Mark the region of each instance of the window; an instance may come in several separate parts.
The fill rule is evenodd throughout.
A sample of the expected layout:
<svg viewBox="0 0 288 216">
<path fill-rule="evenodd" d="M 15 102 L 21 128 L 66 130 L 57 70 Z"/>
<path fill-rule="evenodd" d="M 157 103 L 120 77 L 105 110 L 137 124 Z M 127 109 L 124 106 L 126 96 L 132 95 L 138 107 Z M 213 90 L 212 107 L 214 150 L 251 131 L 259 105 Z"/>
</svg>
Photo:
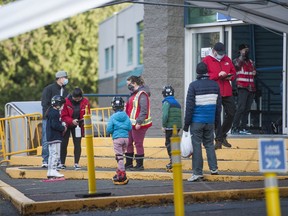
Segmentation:
<svg viewBox="0 0 288 216">
<path fill-rule="evenodd" d="M 114 46 L 111 46 L 111 70 L 115 69 L 114 68 Z"/>
<path fill-rule="evenodd" d="M 105 72 L 108 72 L 110 67 L 110 52 L 109 48 L 106 48 L 105 51 Z"/>
<path fill-rule="evenodd" d="M 128 65 L 134 64 L 133 63 L 133 38 L 129 38 L 127 41 L 127 61 Z"/>
<path fill-rule="evenodd" d="M 142 65 L 143 63 L 143 49 L 144 37 L 143 30 L 144 24 L 142 20 L 141 22 L 137 23 L 137 38 L 138 42 L 137 44 L 138 48 L 137 46 L 138 56 L 138 65 Z"/>
</svg>

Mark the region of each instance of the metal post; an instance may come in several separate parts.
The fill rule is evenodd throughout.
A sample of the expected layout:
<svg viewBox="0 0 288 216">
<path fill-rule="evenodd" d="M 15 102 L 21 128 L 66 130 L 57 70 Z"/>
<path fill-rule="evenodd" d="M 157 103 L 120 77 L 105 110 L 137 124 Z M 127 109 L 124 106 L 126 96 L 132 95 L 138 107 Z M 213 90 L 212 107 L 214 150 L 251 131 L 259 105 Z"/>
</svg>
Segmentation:
<svg viewBox="0 0 288 216">
<path fill-rule="evenodd" d="M 87 105 L 85 109 L 84 121 L 85 137 L 86 141 L 87 161 L 88 182 L 88 194 L 77 194 L 76 197 L 81 197 L 85 198 L 88 197 L 105 196 L 109 196 L 112 194 L 110 193 L 96 193 L 96 184 L 95 171 L 94 158 L 93 139 L 93 133 L 91 119 L 91 115 L 88 109 Z"/>
<path fill-rule="evenodd" d="M 88 180 L 89 194 L 95 193 L 96 191 L 95 171 L 94 160 L 93 138 L 93 133 L 92 129 L 91 116 L 88 110 L 88 106 L 86 106 L 84 118 L 84 122 L 85 136 L 86 142 L 87 160 L 87 164 Z"/>
<path fill-rule="evenodd" d="M 173 134 L 171 138 L 171 153 L 172 159 L 173 175 L 173 179 L 174 199 L 174 210 L 175 216 L 184 216 L 184 202 L 183 191 L 182 170 L 181 158 L 180 143 L 180 138 L 177 134 L 177 128 L 175 124 L 173 127 Z"/>
<path fill-rule="evenodd" d="M 280 204 L 279 197 L 279 190 L 278 186 L 276 173 L 265 173 L 265 190 L 266 204 L 267 216 L 281 216 Z"/>
</svg>

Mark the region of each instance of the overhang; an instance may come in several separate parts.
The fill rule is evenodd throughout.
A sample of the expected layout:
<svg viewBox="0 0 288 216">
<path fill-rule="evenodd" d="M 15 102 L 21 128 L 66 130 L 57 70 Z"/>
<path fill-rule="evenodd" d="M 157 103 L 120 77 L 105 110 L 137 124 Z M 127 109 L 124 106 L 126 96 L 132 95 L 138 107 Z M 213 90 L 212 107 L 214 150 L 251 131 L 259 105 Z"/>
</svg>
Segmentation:
<svg viewBox="0 0 288 216">
<path fill-rule="evenodd" d="M 282 32 L 288 33 L 288 0 L 221 0 L 223 1 L 215 0 L 205 0 L 207 1 L 199 0 L 189 0 L 185 1 L 189 6 L 193 6 L 204 8 L 208 8 L 213 9 L 218 12 L 238 19 L 248 23 L 254 24 L 275 30 Z"/>
</svg>

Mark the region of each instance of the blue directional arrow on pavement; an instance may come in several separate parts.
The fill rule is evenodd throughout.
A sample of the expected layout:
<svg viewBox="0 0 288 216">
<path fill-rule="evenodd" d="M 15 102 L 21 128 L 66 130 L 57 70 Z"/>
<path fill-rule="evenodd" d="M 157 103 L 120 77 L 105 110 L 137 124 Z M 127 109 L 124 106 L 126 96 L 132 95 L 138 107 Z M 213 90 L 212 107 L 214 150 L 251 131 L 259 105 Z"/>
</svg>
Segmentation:
<svg viewBox="0 0 288 216">
<path fill-rule="evenodd" d="M 283 139 L 274 139 L 270 140 L 266 139 L 261 139 L 263 140 L 259 140 L 259 160 L 260 172 L 286 172 L 287 168 L 286 163 L 286 152 L 285 143 Z"/>
</svg>

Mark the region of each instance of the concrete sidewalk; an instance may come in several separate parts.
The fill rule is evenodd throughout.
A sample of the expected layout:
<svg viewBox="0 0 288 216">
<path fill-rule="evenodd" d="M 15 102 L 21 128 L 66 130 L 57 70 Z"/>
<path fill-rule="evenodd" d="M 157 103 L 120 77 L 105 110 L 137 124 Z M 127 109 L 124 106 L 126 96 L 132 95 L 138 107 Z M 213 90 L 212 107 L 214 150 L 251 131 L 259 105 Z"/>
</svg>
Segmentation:
<svg viewBox="0 0 288 216">
<path fill-rule="evenodd" d="M 86 198 L 78 198 L 78 196 L 89 195 L 88 188 L 88 180 L 68 180 L 56 182 L 42 182 L 41 179 L 14 179 L 9 177 L 5 171 L 5 166 L 0 169 L 0 192 L 5 198 L 10 200 L 22 215 L 57 212 L 72 211 L 95 208 L 102 209 L 132 206 L 147 205 L 162 205 L 166 203 L 173 203 L 173 180 L 137 180 L 131 179 L 127 185 L 114 185 L 111 180 L 96 179 L 96 184 L 96 197 Z M 250 199 L 260 199 L 264 198 L 264 184 L 263 180 L 241 182 L 241 174 L 244 178 L 247 173 L 238 173 L 238 181 L 210 181 L 207 177 L 207 181 L 197 182 L 188 182 L 183 178 L 183 190 L 185 199 L 185 203 L 225 200 Z M 281 197 L 288 197 L 288 180 L 279 180 L 279 184 Z M 254 176 L 259 177 L 259 173 L 254 173 Z M 105 197 L 101 195 L 106 194 L 112 194 Z M 283 179 L 287 178 L 284 176 L 278 176 Z M 221 179 L 221 175 L 217 176 Z"/>
</svg>

